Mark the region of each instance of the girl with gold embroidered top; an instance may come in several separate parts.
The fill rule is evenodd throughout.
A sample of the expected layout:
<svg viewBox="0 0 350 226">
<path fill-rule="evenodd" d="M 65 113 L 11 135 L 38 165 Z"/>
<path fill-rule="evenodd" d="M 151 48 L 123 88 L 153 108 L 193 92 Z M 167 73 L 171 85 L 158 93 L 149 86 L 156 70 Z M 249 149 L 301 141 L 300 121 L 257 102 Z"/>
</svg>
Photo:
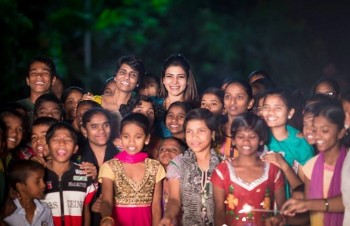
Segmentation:
<svg viewBox="0 0 350 226">
<path fill-rule="evenodd" d="M 150 124 L 148 118 L 144 115 L 140 113 L 131 113 L 123 118 L 121 125 L 121 133 L 120 137 L 122 146 L 124 150 L 116 155 L 115 158 L 106 162 L 101 166 L 99 174 L 99 180 L 102 184 L 102 194 L 101 211 L 102 219 L 100 225 L 105 226 L 115 225 L 122 226 L 124 225 L 129 226 L 144 226 L 157 225 L 161 217 L 161 202 L 162 180 L 165 176 L 165 170 L 158 161 L 147 158 L 147 154 L 142 151 L 144 147 L 150 141 Z"/>
<path fill-rule="evenodd" d="M 263 149 L 264 145 L 268 137 L 268 129 L 264 121 L 260 118 L 252 113 L 244 113 L 237 116 L 233 122 L 231 127 L 232 143 L 239 152 L 239 156 L 231 160 L 227 160 L 218 165 L 212 175 L 211 180 L 213 187 L 215 209 L 214 214 L 215 225 L 247 225 L 248 221 L 252 225 L 264 225 L 264 220 L 270 215 L 266 212 L 257 212 L 253 209 L 259 209 L 265 211 L 269 211 L 275 206 L 272 204 L 276 203 L 277 207 L 281 207 L 285 199 L 284 179 L 283 174 L 275 165 L 264 162 L 258 157 L 257 152 Z"/>
</svg>

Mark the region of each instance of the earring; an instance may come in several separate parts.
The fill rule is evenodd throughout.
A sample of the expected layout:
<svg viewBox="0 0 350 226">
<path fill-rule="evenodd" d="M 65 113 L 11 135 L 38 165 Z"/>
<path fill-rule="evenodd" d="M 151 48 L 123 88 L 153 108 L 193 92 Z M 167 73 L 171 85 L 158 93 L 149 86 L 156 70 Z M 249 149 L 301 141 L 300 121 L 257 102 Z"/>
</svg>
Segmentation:
<svg viewBox="0 0 350 226">
<path fill-rule="evenodd" d="M 289 114 L 288 119 L 291 119 L 293 117 L 290 115 Z"/>
<path fill-rule="evenodd" d="M 215 130 L 212 135 L 212 141 L 215 142 Z"/>
</svg>

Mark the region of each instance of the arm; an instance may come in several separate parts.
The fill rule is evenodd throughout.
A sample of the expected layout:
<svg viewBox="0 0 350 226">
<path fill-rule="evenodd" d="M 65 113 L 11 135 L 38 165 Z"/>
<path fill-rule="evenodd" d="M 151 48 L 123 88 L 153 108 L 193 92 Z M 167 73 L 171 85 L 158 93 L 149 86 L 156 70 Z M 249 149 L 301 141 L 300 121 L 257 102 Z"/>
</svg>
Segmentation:
<svg viewBox="0 0 350 226">
<path fill-rule="evenodd" d="M 166 210 L 164 216 L 161 220 L 158 226 L 169 226 L 171 225 L 173 220 L 177 217 L 180 211 L 181 205 L 180 186 L 180 180 L 175 178 L 171 179 L 169 179 L 169 197 Z"/>
<path fill-rule="evenodd" d="M 152 206 L 152 225 L 155 226 L 160 222 L 161 216 L 161 206 L 162 188 L 162 181 L 158 181 L 155 186 L 155 190 L 153 195 Z"/>
<path fill-rule="evenodd" d="M 89 204 L 85 204 L 84 207 L 83 212 L 84 226 L 90 226 L 91 213 L 90 211 Z"/>
<path fill-rule="evenodd" d="M 214 204 L 214 221 L 216 226 L 221 226 L 226 223 L 225 220 L 225 203 L 224 205 L 225 199 L 225 190 L 213 184 L 213 188 Z"/>
<path fill-rule="evenodd" d="M 298 186 L 303 183 L 298 176 L 289 165 L 285 160 L 281 154 L 269 152 L 261 157 L 263 161 L 268 162 L 275 165 L 279 168 L 281 169 L 281 170 L 284 174 L 287 180 L 290 185 L 292 190 Z"/>
<path fill-rule="evenodd" d="M 101 206 L 100 211 L 102 218 L 106 217 L 110 217 L 112 216 L 113 196 L 113 181 L 109 179 L 105 178 L 102 178 L 102 185 L 101 202 Z M 111 220 L 107 220 L 103 222 L 106 224 L 100 224 L 106 226 L 111 225 L 111 226 L 115 224 Z"/>
</svg>

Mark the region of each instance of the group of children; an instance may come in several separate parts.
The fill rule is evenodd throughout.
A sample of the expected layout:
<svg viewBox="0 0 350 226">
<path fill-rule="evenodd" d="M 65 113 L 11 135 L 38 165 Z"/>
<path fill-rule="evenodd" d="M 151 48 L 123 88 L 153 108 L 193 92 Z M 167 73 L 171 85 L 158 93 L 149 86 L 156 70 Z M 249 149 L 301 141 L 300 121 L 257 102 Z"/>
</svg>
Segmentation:
<svg viewBox="0 0 350 226">
<path fill-rule="evenodd" d="M 59 96 L 49 92 L 56 80 L 56 70 L 53 62 L 47 57 L 36 57 L 30 62 L 26 80 L 31 92 L 29 97 L 16 103 L 10 103 L 0 111 L 0 181 L 0 197 L 6 197 L 1 215 L 3 225 L 157 225 L 161 226 L 180 225 L 306 225 L 321 226 L 349 224 L 348 204 L 343 195 L 350 190 L 346 178 L 350 171 L 347 150 L 349 146 L 350 94 L 341 95 L 336 81 L 330 78 L 323 78 L 316 82 L 312 90 L 312 95 L 303 106 L 298 90 L 276 88 L 274 83 L 265 71 L 252 72 L 247 81 L 232 78 L 225 80 L 221 88 L 212 87 L 207 89 L 199 97 L 190 63 L 180 54 L 174 54 L 167 58 L 163 66 L 160 81 L 153 75 L 145 75 L 142 61 L 132 55 L 119 58 L 114 78 L 107 81 L 100 97 L 84 91 L 78 87 L 69 87 Z"/>
</svg>

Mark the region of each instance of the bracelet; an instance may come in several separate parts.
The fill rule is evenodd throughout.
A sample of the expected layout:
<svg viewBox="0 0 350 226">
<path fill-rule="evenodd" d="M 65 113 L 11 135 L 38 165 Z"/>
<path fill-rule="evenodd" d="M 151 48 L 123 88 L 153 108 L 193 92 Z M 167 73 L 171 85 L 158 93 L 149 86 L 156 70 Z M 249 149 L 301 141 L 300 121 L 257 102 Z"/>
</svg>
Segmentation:
<svg viewBox="0 0 350 226">
<path fill-rule="evenodd" d="M 113 218 L 108 216 L 104 217 L 103 217 L 100 222 L 101 225 L 103 223 L 107 220 L 109 220 L 113 222 L 113 226 L 115 223 L 115 222 Z"/>
<path fill-rule="evenodd" d="M 326 208 L 325 211 L 326 212 L 330 211 L 329 210 L 329 203 L 327 198 L 324 199 L 324 204 Z"/>
</svg>

